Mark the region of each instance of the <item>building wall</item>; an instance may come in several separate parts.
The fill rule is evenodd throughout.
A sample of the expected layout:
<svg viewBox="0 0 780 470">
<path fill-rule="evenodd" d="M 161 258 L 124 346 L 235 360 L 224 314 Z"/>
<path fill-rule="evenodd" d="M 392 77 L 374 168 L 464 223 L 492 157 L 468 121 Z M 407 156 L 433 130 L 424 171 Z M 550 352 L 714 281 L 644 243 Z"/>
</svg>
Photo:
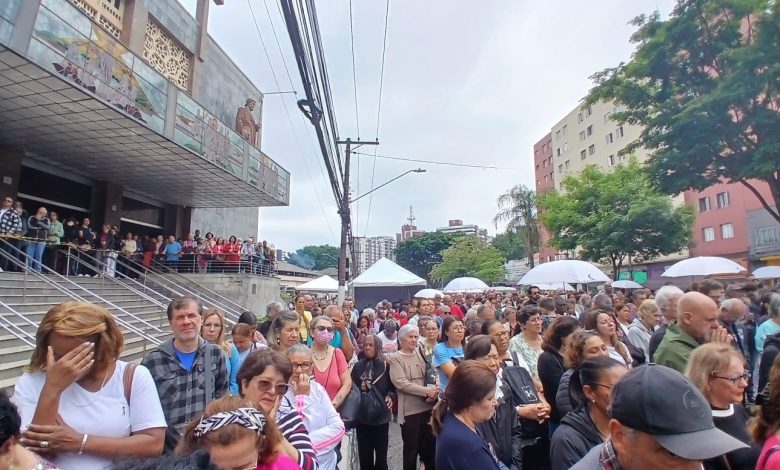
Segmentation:
<svg viewBox="0 0 780 470">
<path fill-rule="evenodd" d="M 535 178 L 536 183 L 535 190 L 538 195 L 556 187 L 553 166 L 552 134 L 548 133 L 534 145 L 534 156 Z M 556 259 L 558 251 L 548 245 L 550 234 L 540 223 L 539 231 L 540 233 L 540 245 L 539 256 L 540 262 L 550 261 Z"/>
<path fill-rule="evenodd" d="M 192 231 L 199 230 L 204 235 L 208 232 L 212 232 L 217 237 L 221 236 L 227 239 L 229 236 L 234 235 L 239 238 L 257 237 L 259 222 L 258 208 L 253 207 L 241 207 L 239 208 L 192 208 L 190 225 Z M 273 239 L 268 241 L 273 243 Z"/>
<path fill-rule="evenodd" d="M 780 265 L 780 224 L 763 208 L 759 209 L 751 210 L 746 213 L 749 242 L 749 252 L 751 268 L 766 265 Z M 776 211 L 776 206 L 771 207 Z"/>
<path fill-rule="evenodd" d="M 230 299 L 254 313 L 259 317 L 264 317 L 268 303 L 275 301 L 281 301 L 280 288 L 280 279 L 275 277 L 269 277 L 247 274 L 211 274 L 207 276 L 195 274 L 181 274 L 184 276 Z M 312 279 L 301 278 L 306 282 Z"/>
<path fill-rule="evenodd" d="M 741 184 L 735 183 L 714 185 L 702 191 L 685 191 L 684 196 L 686 203 L 692 205 L 696 211 L 696 217 L 693 230 L 693 245 L 691 249 L 691 256 L 723 256 L 732 258 L 739 262 L 747 263 L 748 252 L 751 244 L 751 235 L 749 231 L 747 213 L 754 210 L 763 209 L 758 200 L 748 189 Z M 771 198 L 768 185 L 762 182 L 752 181 L 766 199 Z M 728 194 L 728 205 L 718 204 L 719 194 Z M 712 240 L 705 239 L 705 234 L 711 230 Z M 730 232 L 725 226 L 731 224 Z M 709 204 L 709 210 L 701 210 L 706 208 Z"/>
</svg>

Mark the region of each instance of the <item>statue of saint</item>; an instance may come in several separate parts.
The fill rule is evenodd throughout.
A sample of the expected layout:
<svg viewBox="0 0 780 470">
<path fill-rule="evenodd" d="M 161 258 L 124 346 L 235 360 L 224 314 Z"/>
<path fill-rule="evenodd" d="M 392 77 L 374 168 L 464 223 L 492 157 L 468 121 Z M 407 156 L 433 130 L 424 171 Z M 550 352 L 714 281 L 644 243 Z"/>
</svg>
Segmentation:
<svg viewBox="0 0 780 470">
<path fill-rule="evenodd" d="M 242 136 L 245 140 L 253 145 L 257 146 L 257 139 L 259 131 L 259 124 L 254 119 L 252 113 L 256 105 L 256 101 L 252 98 L 247 99 L 244 107 L 238 108 L 236 118 L 235 129 L 238 134 Z"/>
</svg>

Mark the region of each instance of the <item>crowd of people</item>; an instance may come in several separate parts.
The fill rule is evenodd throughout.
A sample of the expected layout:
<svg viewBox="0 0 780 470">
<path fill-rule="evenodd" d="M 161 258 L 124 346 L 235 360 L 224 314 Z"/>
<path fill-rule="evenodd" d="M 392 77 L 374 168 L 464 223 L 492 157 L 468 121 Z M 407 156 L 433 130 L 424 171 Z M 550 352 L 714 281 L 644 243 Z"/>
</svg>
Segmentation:
<svg viewBox="0 0 780 470">
<path fill-rule="evenodd" d="M 266 275 L 274 275 L 276 250 L 265 241 L 257 243 L 252 236 L 244 239 L 232 236 L 228 238 L 216 237 L 210 231 L 201 237 L 200 230 L 181 238 L 171 235 L 166 238 L 161 234 L 152 236 L 128 233 L 121 234 L 118 226 L 105 224 L 94 229 L 89 218 L 83 218 L 80 223 L 72 216 L 61 222 L 57 213 L 40 206 L 33 216 L 28 214 L 20 201 L 6 196 L 0 208 L 0 236 L 9 242 L 13 248 L 0 243 L 0 250 L 6 252 L 6 256 L 0 256 L 0 269 L 10 271 L 29 269 L 41 273 L 44 266 L 61 274 L 75 276 L 115 276 L 119 274 L 134 278 L 156 263 L 174 271 L 190 273 L 231 273 L 242 272 Z M 21 265 L 14 264 L 12 258 L 20 259 Z M 69 260 L 68 253 L 74 255 Z"/>
<path fill-rule="evenodd" d="M 145 356 L 139 365 L 120 360 L 124 340 L 113 317 L 102 307 L 81 301 L 55 305 L 41 320 L 30 364 L 14 389 L 13 404 L 0 398 L 0 438 L 6 438 L 1 449 L 23 468 L 97 469 L 114 468 L 160 468 L 178 460 L 193 466 L 179 468 L 334 470 L 343 458 L 341 444 L 347 430 L 354 429 L 360 470 L 387 469 L 390 422 L 400 424 L 403 470 L 518 469 L 778 469 L 780 460 L 780 295 L 752 282 L 724 286 L 707 279 L 685 292 L 669 284 L 652 293 L 641 288 L 628 296 L 607 284 L 595 295 L 529 288 L 526 292 L 446 295 L 394 304 L 386 300 L 359 311 L 350 297 L 341 304 L 298 294 L 288 308 L 277 302 L 270 303 L 261 322 L 253 312 L 245 312 L 232 326 L 218 309 L 205 309 L 195 296 L 173 299 L 167 313 L 173 336 Z"/>
</svg>

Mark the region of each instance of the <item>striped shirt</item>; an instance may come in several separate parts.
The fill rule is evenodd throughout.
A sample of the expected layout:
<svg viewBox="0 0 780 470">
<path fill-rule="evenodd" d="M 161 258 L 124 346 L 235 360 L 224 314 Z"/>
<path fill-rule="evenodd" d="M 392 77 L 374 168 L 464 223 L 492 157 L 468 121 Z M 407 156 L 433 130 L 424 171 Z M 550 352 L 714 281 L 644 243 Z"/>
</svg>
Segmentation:
<svg viewBox="0 0 780 470">
<path fill-rule="evenodd" d="M 317 470 L 318 466 L 315 451 L 304 423 L 298 413 L 293 411 L 285 414 L 278 413 L 276 423 L 283 436 L 298 452 L 298 457 L 297 462 L 302 470 Z"/>
</svg>

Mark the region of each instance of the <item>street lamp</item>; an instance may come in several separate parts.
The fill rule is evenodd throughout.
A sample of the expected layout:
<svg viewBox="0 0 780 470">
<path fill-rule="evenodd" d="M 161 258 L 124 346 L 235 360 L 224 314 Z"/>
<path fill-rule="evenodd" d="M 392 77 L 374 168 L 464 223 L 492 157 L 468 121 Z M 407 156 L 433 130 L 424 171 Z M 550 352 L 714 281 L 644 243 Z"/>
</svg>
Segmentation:
<svg viewBox="0 0 780 470">
<path fill-rule="evenodd" d="M 424 169 L 419 168 L 415 169 L 409 170 L 386 182 L 363 194 L 355 198 L 350 200 L 350 203 L 353 203 L 367 195 L 372 193 L 377 190 L 393 182 L 410 173 L 423 173 L 427 171 Z"/>
</svg>

